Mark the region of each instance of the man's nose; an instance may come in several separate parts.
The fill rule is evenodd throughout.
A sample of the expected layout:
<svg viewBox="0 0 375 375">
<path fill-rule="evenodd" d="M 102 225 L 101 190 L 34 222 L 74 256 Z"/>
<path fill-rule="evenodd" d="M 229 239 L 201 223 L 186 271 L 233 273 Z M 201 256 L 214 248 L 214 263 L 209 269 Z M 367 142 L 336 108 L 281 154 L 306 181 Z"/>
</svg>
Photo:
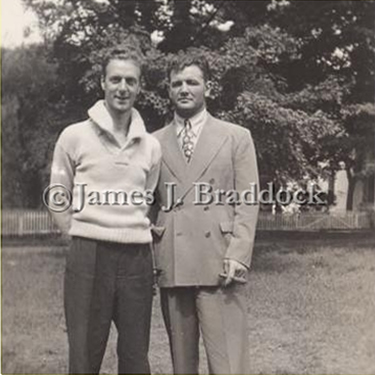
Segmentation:
<svg viewBox="0 0 375 375">
<path fill-rule="evenodd" d="M 188 92 L 188 84 L 187 86 L 186 82 L 182 82 L 181 87 L 181 92 L 186 93 Z"/>
<path fill-rule="evenodd" d="M 125 79 L 121 79 L 121 81 L 120 81 L 118 86 L 119 90 L 124 91 L 128 88 L 127 87 L 126 80 Z"/>
</svg>

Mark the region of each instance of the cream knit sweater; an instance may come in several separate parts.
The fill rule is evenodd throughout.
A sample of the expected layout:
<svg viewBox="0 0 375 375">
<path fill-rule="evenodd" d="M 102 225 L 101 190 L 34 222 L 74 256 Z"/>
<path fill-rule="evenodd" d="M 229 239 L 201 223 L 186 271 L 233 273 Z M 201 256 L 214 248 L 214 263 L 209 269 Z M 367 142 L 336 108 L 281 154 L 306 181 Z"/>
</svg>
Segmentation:
<svg viewBox="0 0 375 375">
<path fill-rule="evenodd" d="M 126 243 L 151 243 L 150 223 L 147 214 L 153 199 L 153 194 L 159 175 L 161 156 L 160 145 L 154 137 L 146 132 L 142 118 L 136 110 L 132 110 L 131 121 L 126 143 L 121 147 L 111 133 L 112 119 L 103 102 L 99 100 L 88 112 L 90 119 L 67 127 L 60 136 L 55 148 L 52 166 L 49 205 L 51 211 L 61 230 L 73 236 L 80 236 L 99 240 Z M 63 212 L 59 203 L 69 198 L 71 192 L 72 205 Z"/>
</svg>

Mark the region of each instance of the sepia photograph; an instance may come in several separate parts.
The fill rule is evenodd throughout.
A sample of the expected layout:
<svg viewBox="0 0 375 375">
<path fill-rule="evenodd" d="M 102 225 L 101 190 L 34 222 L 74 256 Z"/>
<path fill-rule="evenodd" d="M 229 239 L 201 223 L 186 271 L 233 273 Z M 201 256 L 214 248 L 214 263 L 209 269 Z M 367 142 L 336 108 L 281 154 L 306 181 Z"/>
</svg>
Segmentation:
<svg viewBox="0 0 375 375">
<path fill-rule="evenodd" d="M 375 375 L 375 0 L 1 0 L 1 374 L 222 374 L 243 375 L 291 374 Z"/>
</svg>

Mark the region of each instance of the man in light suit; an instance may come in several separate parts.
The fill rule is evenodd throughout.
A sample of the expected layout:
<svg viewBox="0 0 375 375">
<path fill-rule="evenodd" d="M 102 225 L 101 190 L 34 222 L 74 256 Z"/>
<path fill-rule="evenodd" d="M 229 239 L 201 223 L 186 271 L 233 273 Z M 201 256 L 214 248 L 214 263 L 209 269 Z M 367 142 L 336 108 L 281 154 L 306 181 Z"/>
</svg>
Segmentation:
<svg viewBox="0 0 375 375">
<path fill-rule="evenodd" d="M 255 200 L 249 198 L 251 187 L 257 187 L 258 175 L 255 151 L 249 131 L 245 128 L 216 119 L 206 111 L 206 99 L 210 89 L 209 68 L 206 59 L 202 56 L 179 55 L 172 61 L 168 72 L 170 97 L 175 109 L 173 122 L 154 134 L 161 144 L 163 156 L 160 179 L 157 189 L 157 195 L 160 206 L 154 229 L 155 259 L 161 293 L 162 310 L 170 344 L 174 374 L 198 374 L 198 351 L 199 335 L 201 331 L 208 361 L 209 373 L 214 374 L 249 374 L 249 349 L 247 321 L 246 276 L 250 267 L 258 210 Z"/>
</svg>

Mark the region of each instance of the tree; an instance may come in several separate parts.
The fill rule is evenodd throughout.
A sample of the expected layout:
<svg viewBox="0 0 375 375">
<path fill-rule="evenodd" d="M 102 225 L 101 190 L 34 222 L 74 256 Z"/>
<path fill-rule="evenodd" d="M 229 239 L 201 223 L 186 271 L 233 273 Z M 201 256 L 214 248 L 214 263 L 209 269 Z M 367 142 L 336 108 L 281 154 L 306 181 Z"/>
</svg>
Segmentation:
<svg viewBox="0 0 375 375">
<path fill-rule="evenodd" d="M 321 109 L 343 129 L 335 135 L 326 137 L 318 144 L 323 147 L 321 154 L 330 164 L 331 172 L 339 168 L 339 161 L 345 161 L 349 182 L 349 191 L 347 208 L 351 210 L 355 183 L 362 178 L 374 178 L 374 127 L 375 121 L 373 107 L 375 100 L 374 72 L 375 68 L 375 40 L 374 36 L 375 22 L 375 2 L 371 0 L 359 2 L 353 1 L 293 1 L 245 2 L 225 3 L 225 16 L 237 20 L 232 32 L 241 35 L 249 23 L 260 25 L 267 23 L 274 28 L 279 28 L 298 41 L 299 58 L 275 65 L 271 71 L 284 77 L 288 85 L 292 107 L 312 113 L 315 109 Z"/>
<path fill-rule="evenodd" d="M 352 210 L 353 195 L 357 180 L 364 178 L 375 178 L 374 157 L 374 129 L 375 119 L 374 115 L 375 89 L 374 85 L 375 71 L 375 40 L 374 36 L 375 22 L 375 1 L 337 1 L 299 2 L 295 1 L 290 3 L 289 15 L 304 21 L 296 23 L 288 22 L 285 15 L 281 15 L 277 22 L 282 24 L 287 31 L 303 40 L 303 46 L 301 50 L 301 61 L 293 69 L 296 85 L 300 77 L 308 76 L 311 82 L 318 82 L 324 80 L 329 75 L 337 77 L 346 86 L 346 90 L 342 90 L 341 105 L 330 111 L 344 129 L 339 138 L 332 137 L 327 144 L 327 149 L 334 150 L 326 153 L 334 170 L 340 161 L 345 161 L 349 183 L 349 190 L 347 208 Z M 306 74 L 307 69 L 311 74 Z"/>
<path fill-rule="evenodd" d="M 146 56 L 147 62 L 143 88 L 138 104 L 150 131 L 161 127 L 170 114 L 165 67 L 173 52 L 205 53 L 213 68 L 213 86 L 208 108 L 215 114 L 250 128 L 254 136 L 259 156 L 261 172 L 281 184 L 290 179 L 300 179 L 307 175 L 313 177 L 320 173 L 320 162 L 330 160 L 333 170 L 338 160 L 344 160 L 355 174 L 360 174 L 366 157 L 359 157 L 361 151 L 368 154 L 371 147 L 369 140 L 373 130 L 373 112 L 364 109 L 374 102 L 374 66 L 373 1 L 244 1 L 180 0 L 168 1 L 146 0 L 58 0 L 22 0 L 37 12 L 44 35 L 49 56 L 54 61 L 59 79 L 55 94 L 58 99 L 40 107 L 39 118 L 55 115 L 54 124 L 43 122 L 48 131 L 57 134 L 69 121 L 61 107 L 68 108 L 72 120 L 84 117 L 84 111 L 100 94 L 99 81 L 101 57 L 110 46 L 128 41 L 138 46 Z M 41 93 L 42 98 L 51 93 Z"/>
<path fill-rule="evenodd" d="M 41 203 L 41 192 L 47 184 L 48 178 L 47 170 L 51 154 L 51 149 L 56 138 L 56 129 L 59 125 L 61 114 L 65 103 L 61 102 L 58 93 L 59 80 L 56 74 L 56 66 L 48 61 L 45 49 L 39 46 L 23 47 L 13 50 L 2 50 L 2 141 L 2 151 L 3 171 L 6 177 L 3 181 L 3 203 L 5 207 L 38 207 Z"/>
</svg>

